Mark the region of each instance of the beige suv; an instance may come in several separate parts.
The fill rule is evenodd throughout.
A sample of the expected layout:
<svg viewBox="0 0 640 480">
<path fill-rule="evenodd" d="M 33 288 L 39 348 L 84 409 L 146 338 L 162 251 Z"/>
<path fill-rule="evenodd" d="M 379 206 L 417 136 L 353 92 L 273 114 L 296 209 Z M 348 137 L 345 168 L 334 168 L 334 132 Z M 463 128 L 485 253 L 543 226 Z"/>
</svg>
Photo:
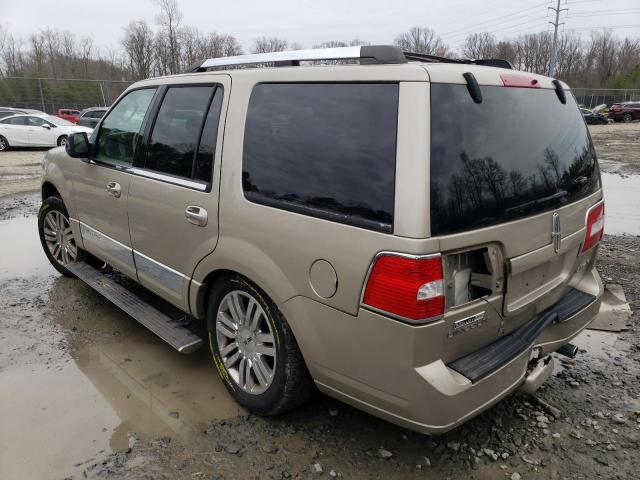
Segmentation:
<svg viewBox="0 0 640 480">
<path fill-rule="evenodd" d="M 552 351 L 574 356 L 576 348 L 567 343 L 597 315 L 603 288 L 594 264 L 604 224 L 604 205 L 597 159 L 584 120 L 569 88 L 557 80 L 508 69 L 508 63 L 490 60 L 460 61 L 404 53 L 394 47 L 376 46 L 274 53 L 207 60 L 188 73 L 138 82 L 121 95 L 91 134 L 74 134 L 65 148 L 52 149 L 45 157 L 39 225 L 42 245 L 52 264 L 64 275 L 79 277 L 181 352 L 190 353 L 204 342 L 184 322 L 165 314 L 129 290 L 108 272 L 117 270 L 206 325 L 214 365 L 230 393 L 248 410 L 262 414 L 283 413 L 307 399 L 314 388 L 387 420 L 421 432 L 444 432 L 469 419 L 518 388 L 533 392 L 552 373 Z"/>
</svg>

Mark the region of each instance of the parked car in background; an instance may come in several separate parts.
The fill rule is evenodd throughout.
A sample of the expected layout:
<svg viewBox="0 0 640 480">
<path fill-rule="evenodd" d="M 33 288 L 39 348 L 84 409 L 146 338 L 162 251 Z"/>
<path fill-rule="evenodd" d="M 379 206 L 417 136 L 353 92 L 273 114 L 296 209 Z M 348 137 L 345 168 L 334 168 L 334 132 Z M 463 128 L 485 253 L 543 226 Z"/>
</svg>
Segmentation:
<svg viewBox="0 0 640 480">
<path fill-rule="evenodd" d="M 609 118 L 611 118 L 615 121 L 618 122 L 622 121 L 626 123 L 630 123 L 634 120 L 640 120 L 640 101 L 636 101 L 632 102 L 618 103 L 613 104 L 609 111 Z"/>
<path fill-rule="evenodd" d="M 91 128 L 94 128 L 107 111 L 109 109 L 106 107 L 94 107 L 83 110 L 80 114 L 79 125 Z"/>
<path fill-rule="evenodd" d="M 75 124 L 79 123 L 80 114 L 80 110 L 70 109 L 59 109 L 55 115 L 60 118 L 67 120 Z"/>
<path fill-rule="evenodd" d="M 609 122 L 607 118 L 602 114 L 585 108 L 581 108 L 581 111 L 585 120 L 587 124 L 608 124 Z"/>
<path fill-rule="evenodd" d="M 35 147 L 61 146 L 66 144 L 67 139 L 70 134 L 80 132 L 85 132 L 90 135 L 92 128 L 77 126 L 68 121 L 61 118 L 44 114 L 40 115 L 19 114 L 0 119 L 0 152 L 10 147 L 26 146 Z"/>
</svg>

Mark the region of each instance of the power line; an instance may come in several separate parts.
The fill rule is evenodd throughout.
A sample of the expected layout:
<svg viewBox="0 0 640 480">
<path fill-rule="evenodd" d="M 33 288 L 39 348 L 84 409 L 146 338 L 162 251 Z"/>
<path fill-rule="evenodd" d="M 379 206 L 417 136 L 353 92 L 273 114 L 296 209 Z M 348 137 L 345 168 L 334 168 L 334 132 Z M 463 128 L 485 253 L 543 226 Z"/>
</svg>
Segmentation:
<svg viewBox="0 0 640 480">
<path fill-rule="evenodd" d="M 531 19 L 518 23 L 510 25 L 506 25 L 502 27 L 494 28 L 491 29 L 491 33 L 498 32 L 505 29 L 510 30 L 516 27 L 524 26 L 525 25 L 546 20 L 546 17 L 539 17 Z M 449 39 L 448 41 L 454 43 L 460 40 L 464 40 L 468 35 L 468 32 L 463 34 L 459 34 L 454 37 Z"/>
<path fill-rule="evenodd" d="M 458 36 L 459 32 L 468 31 L 487 24 L 494 24 L 500 20 L 507 19 L 505 18 L 516 17 L 512 19 L 514 20 L 528 16 L 531 13 L 525 13 L 532 10 L 537 9 L 542 6 L 547 5 L 548 1 L 543 3 L 539 4 L 506 15 L 470 25 L 454 29 L 441 35 L 440 34 L 441 38 L 452 36 Z M 524 13 L 526 15 L 521 15 Z"/>
</svg>

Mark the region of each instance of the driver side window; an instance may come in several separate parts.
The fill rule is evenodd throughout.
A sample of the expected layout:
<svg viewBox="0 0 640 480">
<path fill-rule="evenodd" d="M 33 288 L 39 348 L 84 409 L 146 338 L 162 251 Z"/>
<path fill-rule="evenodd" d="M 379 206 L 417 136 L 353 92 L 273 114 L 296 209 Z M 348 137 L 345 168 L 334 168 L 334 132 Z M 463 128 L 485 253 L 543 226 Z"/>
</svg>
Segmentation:
<svg viewBox="0 0 640 480">
<path fill-rule="evenodd" d="M 118 103 L 104 120 L 99 132 L 97 145 L 96 160 L 114 165 L 125 166 L 132 166 L 140 132 L 141 126 L 156 90 L 155 88 L 150 88 L 132 91 L 123 98 Z"/>
</svg>

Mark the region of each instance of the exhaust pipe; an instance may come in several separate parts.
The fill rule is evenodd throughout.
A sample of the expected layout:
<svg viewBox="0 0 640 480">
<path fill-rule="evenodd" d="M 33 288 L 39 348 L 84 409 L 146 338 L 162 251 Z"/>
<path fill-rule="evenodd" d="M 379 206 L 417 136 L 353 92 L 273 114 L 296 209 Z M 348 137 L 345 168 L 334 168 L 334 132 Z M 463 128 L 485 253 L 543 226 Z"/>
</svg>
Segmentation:
<svg viewBox="0 0 640 480">
<path fill-rule="evenodd" d="M 572 359 L 576 356 L 579 350 L 579 349 L 576 345 L 569 343 L 567 343 L 559 348 L 556 352 L 557 353 Z"/>
</svg>

